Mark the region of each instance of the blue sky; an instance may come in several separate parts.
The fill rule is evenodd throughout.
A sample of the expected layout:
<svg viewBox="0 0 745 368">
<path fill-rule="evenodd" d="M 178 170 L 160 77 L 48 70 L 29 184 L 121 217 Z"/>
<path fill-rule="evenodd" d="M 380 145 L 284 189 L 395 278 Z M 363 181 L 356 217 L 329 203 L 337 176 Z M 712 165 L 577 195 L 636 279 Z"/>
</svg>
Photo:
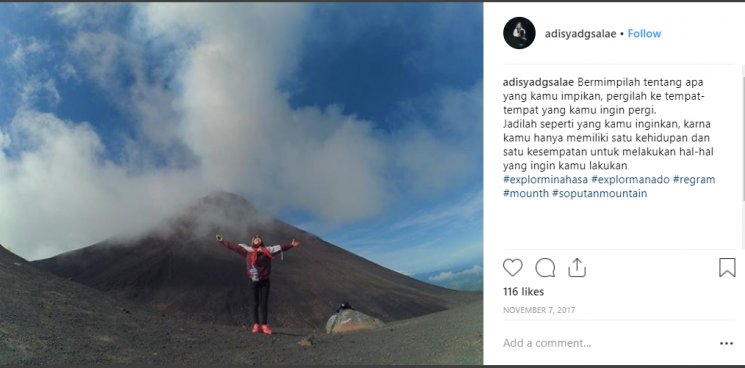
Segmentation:
<svg viewBox="0 0 745 368">
<path fill-rule="evenodd" d="M 385 266 L 409 274 L 451 269 L 469 269 L 482 264 L 482 4 L 4 4 L 0 4 L 0 119 L 0 235 L 0 243 L 28 259 L 47 257 L 112 236 L 140 232 L 190 201 L 217 190 L 236 192 L 278 217 Z"/>
</svg>

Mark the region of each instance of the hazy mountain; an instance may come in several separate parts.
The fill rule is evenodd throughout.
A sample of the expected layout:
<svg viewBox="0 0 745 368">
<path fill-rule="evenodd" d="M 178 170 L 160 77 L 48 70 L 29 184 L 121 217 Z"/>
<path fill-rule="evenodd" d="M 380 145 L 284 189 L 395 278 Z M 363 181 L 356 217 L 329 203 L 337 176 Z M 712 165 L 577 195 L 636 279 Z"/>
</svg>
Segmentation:
<svg viewBox="0 0 745 368">
<path fill-rule="evenodd" d="M 127 240 L 111 240 L 35 262 L 37 266 L 63 277 L 149 306 L 172 315 L 193 319 L 231 324 L 244 324 L 248 315 L 248 287 L 243 258 L 219 245 L 214 239 L 215 233 L 223 233 L 227 239 L 247 243 L 251 233 L 261 234 L 267 244 L 287 243 L 293 238 L 301 241 L 301 246 L 276 257 L 273 262 L 270 304 L 270 325 L 308 327 L 321 327 L 341 301 L 347 301 L 360 310 L 386 321 L 410 318 L 458 306 L 481 298 L 481 294 L 453 291 L 416 280 L 375 264 L 302 230 L 262 214 L 241 196 L 225 193 L 217 193 L 201 199 L 185 211 L 144 236 Z"/>
</svg>

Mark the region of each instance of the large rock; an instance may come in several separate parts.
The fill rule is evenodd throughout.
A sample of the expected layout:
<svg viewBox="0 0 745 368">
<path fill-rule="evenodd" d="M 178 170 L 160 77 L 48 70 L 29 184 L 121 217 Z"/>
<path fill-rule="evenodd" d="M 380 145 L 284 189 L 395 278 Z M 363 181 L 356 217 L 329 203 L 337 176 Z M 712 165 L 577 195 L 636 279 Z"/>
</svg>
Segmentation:
<svg viewBox="0 0 745 368">
<path fill-rule="evenodd" d="M 380 319 L 372 317 L 356 310 L 352 309 L 343 309 L 330 317 L 326 325 L 326 332 L 330 334 L 334 334 L 365 330 L 375 329 L 383 327 L 384 323 Z"/>
</svg>

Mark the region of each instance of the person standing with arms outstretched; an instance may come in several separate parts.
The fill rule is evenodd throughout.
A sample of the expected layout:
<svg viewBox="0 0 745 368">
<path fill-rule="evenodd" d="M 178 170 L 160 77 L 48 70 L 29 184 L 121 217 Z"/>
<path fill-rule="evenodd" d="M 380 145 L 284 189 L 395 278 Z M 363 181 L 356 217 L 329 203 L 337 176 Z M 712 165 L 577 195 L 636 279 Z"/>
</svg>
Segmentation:
<svg viewBox="0 0 745 368">
<path fill-rule="evenodd" d="M 252 308 L 252 314 L 253 320 L 252 333 L 258 333 L 260 328 L 264 334 L 272 335 L 272 332 L 268 325 L 268 303 L 270 287 L 271 262 L 274 254 L 291 249 L 301 244 L 293 238 L 290 244 L 281 245 L 277 245 L 266 247 L 263 243 L 263 239 L 258 235 L 253 236 L 251 242 L 251 246 L 235 243 L 224 239 L 222 235 L 218 234 L 216 238 L 219 243 L 226 248 L 240 254 L 245 257 L 247 273 L 250 281 L 251 293 L 253 301 Z"/>
</svg>

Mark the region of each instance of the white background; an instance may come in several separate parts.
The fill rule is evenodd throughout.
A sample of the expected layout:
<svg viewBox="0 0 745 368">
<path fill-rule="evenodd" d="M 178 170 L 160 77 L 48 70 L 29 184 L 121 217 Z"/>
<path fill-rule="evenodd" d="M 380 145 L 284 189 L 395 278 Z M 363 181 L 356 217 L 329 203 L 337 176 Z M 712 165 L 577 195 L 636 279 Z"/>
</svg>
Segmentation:
<svg viewBox="0 0 745 368">
<path fill-rule="evenodd" d="M 485 318 L 484 347 L 486 364 L 632 364 L 636 363 L 679 364 L 745 363 L 743 320 L 745 288 L 740 278 L 719 278 L 718 258 L 737 257 L 742 272 L 743 262 L 742 220 L 743 180 L 743 66 L 745 59 L 745 28 L 740 18 L 745 12 L 743 4 L 484 4 L 484 118 Z M 689 108 L 693 117 L 702 118 L 701 108 L 712 123 L 711 135 L 716 147 L 716 160 L 667 160 L 664 165 L 649 159 L 634 161 L 631 174 L 694 175 L 717 176 L 717 185 L 692 189 L 677 185 L 666 191 L 650 187 L 648 199 L 606 200 L 513 199 L 503 197 L 502 144 L 502 79 L 518 76 L 524 78 L 576 76 L 580 73 L 587 78 L 628 76 L 632 71 L 662 77 L 699 77 L 707 79 L 705 104 Z M 604 29 L 627 32 L 628 28 L 661 30 L 662 39 L 629 39 L 579 40 L 545 39 L 544 33 L 558 28 L 563 30 Z M 501 35 L 506 22 L 517 15 L 531 19 L 538 34 L 533 44 L 525 50 L 511 49 Z M 568 349 L 503 348 L 504 339 L 583 339 L 592 348 Z M 575 306 L 573 315 L 503 315 L 504 306 Z M 556 278 L 540 278 L 534 270 L 535 261 L 544 257 L 552 258 L 557 265 Z M 545 297 L 506 297 L 502 288 L 514 286 L 544 289 Z M 575 257 L 580 257 L 587 269 L 587 278 L 568 278 L 567 271 Z M 525 267 L 513 278 L 501 268 L 505 258 L 521 258 Z M 735 347 L 720 346 L 719 341 L 734 341 Z"/>
</svg>

